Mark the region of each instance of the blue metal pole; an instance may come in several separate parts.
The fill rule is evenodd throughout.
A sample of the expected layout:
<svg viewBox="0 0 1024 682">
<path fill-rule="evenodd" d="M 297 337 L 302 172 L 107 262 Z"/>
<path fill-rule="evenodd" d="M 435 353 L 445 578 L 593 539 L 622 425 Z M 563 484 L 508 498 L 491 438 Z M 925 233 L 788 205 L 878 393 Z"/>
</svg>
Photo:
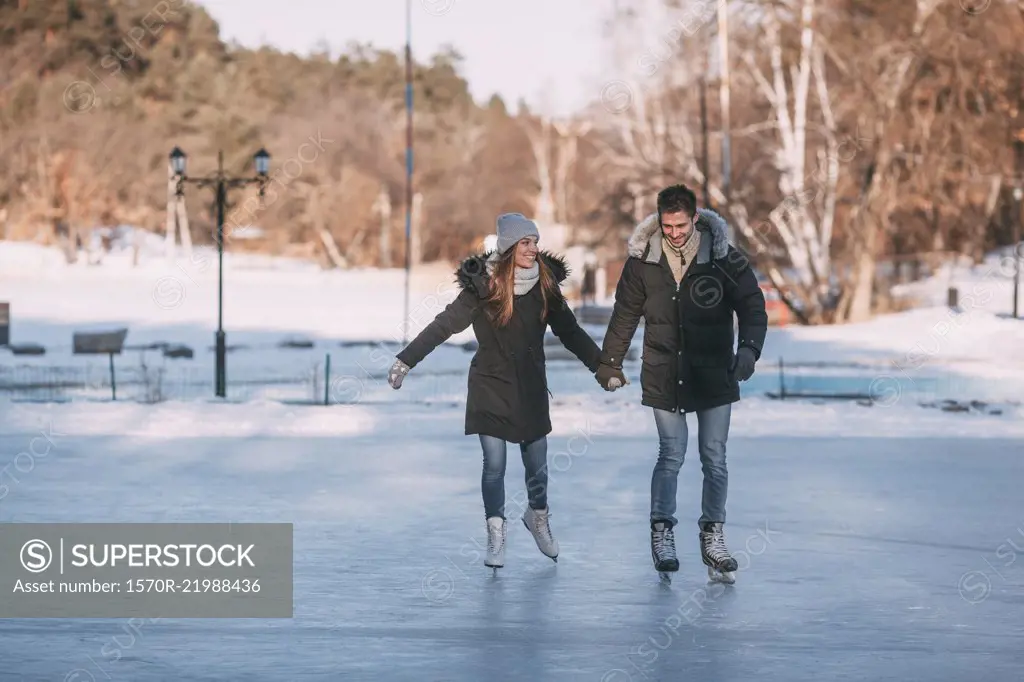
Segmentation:
<svg viewBox="0 0 1024 682">
<path fill-rule="evenodd" d="M 413 200 L 412 182 L 413 164 L 413 81 L 411 46 L 411 0 L 406 1 L 407 37 L 405 50 L 406 68 L 406 101 L 407 123 L 406 166 L 406 221 L 405 226 L 406 236 L 405 281 L 405 294 L 403 336 L 403 345 L 408 344 L 409 312 L 409 297 L 412 243 L 411 242 L 411 215 Z"/>
</svg>

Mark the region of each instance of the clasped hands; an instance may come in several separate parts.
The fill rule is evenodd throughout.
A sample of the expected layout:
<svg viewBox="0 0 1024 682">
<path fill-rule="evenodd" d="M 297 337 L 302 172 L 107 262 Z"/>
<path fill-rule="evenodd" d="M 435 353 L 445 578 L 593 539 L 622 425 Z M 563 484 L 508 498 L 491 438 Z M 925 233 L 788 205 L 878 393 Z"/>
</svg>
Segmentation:
<svg viewBox="0 0 1024 682">
<path fill-rule="evenodd" d="M 599 384 L 607 391 L 611 392 L 629 383 L 621 368 L 616 368 L 602 362 L 595 373 L 595 376 Z"/>
<path fill-rule="evenodd" d="M 754 372 L 756 361 L 754 353 L 750 348 L 740 347 L 736 354 L 730 373 L 739 381 L 744 382 L 750 379 Z M 602 362 L 595 374 L 598 383 L 607 391 L 613 391 L 629 383 L 622 370 Z"/>
</svg>

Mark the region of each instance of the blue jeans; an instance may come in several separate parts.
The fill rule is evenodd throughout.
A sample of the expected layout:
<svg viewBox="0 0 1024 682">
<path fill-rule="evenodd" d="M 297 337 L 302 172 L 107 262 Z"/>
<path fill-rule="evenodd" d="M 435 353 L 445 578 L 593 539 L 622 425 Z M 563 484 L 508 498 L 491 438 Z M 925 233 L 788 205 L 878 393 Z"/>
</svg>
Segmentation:
<svg viewBox="0 0 1024 682">
<path fill-rule="evenodd" d="M 486 518 L 497 517 L 505 518 L 505 501 L 504 480 L 506 468 L 507 442 L 495 437 L 481 434 L 479 437 L 483 451 L 483 467 L 481 485 Z M 528 443 L 521 443 L 520 448 L 525 471 L 525 479 L 529 506 L 534 509 L 543 509 L 547 507 L 547 485 L 548 481 L 547 460 L 547 443 L 546 436 Z"/>
<path fill-rule="evenodd" d="M 697 412 L 699 453 L 703 472 L 702 513 L 698 523 L 725 522 L 728 479 L 726 460 L 726 443 L 730 426 L 731 404 Z M 651 484 L 651 522 L 668 520 L 674 527 L 679 521 L 675 518 L 678 476 L 684 461 L 688 436 L 688 429 L 685 414 L 666 411 L 654 408 L 654 414 L 659 436 L 659 456 L 653 472 Z"/>
</svg>

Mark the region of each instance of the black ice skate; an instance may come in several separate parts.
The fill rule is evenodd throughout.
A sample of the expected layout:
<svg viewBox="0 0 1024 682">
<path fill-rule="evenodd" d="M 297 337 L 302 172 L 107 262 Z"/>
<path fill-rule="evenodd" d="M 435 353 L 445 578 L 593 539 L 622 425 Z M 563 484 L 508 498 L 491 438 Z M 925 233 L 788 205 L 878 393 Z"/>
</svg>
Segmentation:
<svg viewBox="0 0 1024 682">
<path fill-rule="evenodd" d="M 654 565 L 662 580 L 671 583 L 671 573 L 679 571 L 679 562 L 676 554 L 673 529 L 670 523 L 663 521 L 656 521 L 651 524 L 651 549 Z"/>
<path fill-rule="evenodd" d="M 731 584 L 735 584 L 735 577 L 734 573 L 738 567 L 736 560 L 730 554 L 725 544 L 724 535 L 722 528 L 723 523 L 707 523 L 701 525 L 701 530 L 699 534 L 699 538 L 703 563 L 708 567 L 708 573 L 710 581 Z"/>
</svg>

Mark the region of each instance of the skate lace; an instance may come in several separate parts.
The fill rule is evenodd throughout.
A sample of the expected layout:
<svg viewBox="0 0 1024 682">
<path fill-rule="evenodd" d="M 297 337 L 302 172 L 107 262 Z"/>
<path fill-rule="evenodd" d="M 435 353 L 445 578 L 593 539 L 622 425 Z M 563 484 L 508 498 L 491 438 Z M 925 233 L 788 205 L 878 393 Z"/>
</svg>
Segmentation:
<svg viewBox="0 0 1024 682">
<path fill-rule="evenodd" d="M 659 559 L 673 556 L 675 551 L 674 534 L 671 530 L 665 530 L 655 534 L 655 550 L 658 555 Z"/>
<path fill-rule="evenodd" d="M 705 536 L 706 547 L 706 551 L 709 556 L 716 561 L 730 559 L 731 557 L 725 544 L 724 538 L 724 534 L 720 533 L 710 533 Z"/>
<path fill-rule="evenodd" d="M 493 554 L 497 554 L 501 549 L 504 544 L 503 529 L 489 528 L 488 537 L 488 551 Z"/>
<path fill-rule="evenodd" d="M 552 542 L 553 538 L 549 523 L 549 514 L 539 515 L 540 514 L 534 516 L 537 530 L 547 541 Z"/>
</svg>

